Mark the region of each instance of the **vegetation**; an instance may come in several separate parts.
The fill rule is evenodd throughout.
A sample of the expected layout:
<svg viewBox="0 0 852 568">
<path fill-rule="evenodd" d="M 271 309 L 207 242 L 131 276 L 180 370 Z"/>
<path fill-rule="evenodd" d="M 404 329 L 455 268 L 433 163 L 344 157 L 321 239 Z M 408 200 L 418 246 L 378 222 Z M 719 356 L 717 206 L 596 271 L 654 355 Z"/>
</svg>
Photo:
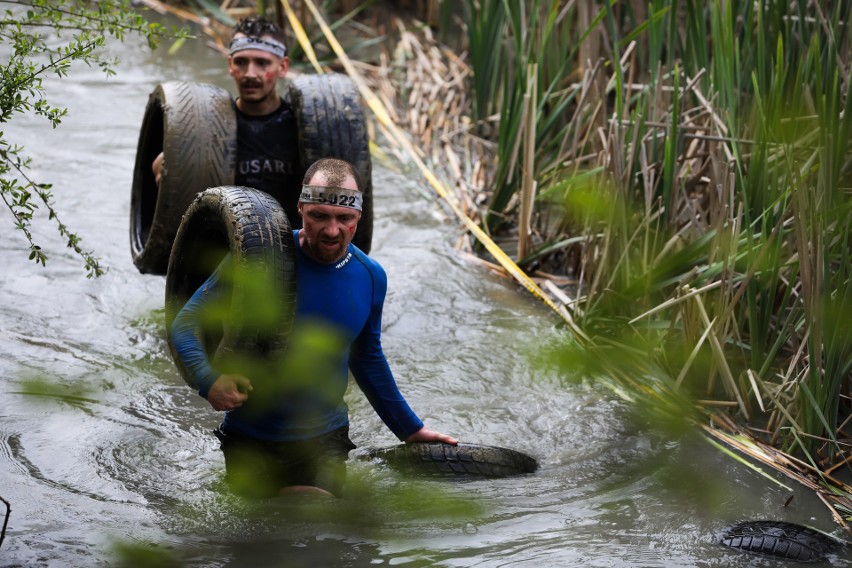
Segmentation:
<svg viewBox="0 0 852 568">
<path fill-rule="evenodd" d="M 546 267 L 576 275 L 572 316 L 589 337 L 559 356 L 573 367 L 614 383 L 622 392 L 658 403 L 698 398 L 705 409 L 729 408 L 751 426 L 750 434 L 798 456 L 819 478 L 848 459 L 849 386 L 852 373 L 852 260 L 852 224 L 849 80 L 851 5 L 841 2 L 727 0 L 722 2 L 588 2 L 468 0 L 465 12 L 470 41 L 500 37 L 498 48 L 470 45 L 474 93 L 493 93 L 500 110 L 500 126 L 483 226 L 499 234 L 520 226 L 533 245 L 519 248 L 518 263 L 530 269 Z M 528 176 L 538 188 L 528 235 L 522 217 Z M 534 156 L 523 156 L 523 136 L 534 138 Z M 477 55 L 482 49 L 497 51 L 494 65 Z"/>
<path fill-rule="evenodd" d="M 661 416 L 702 418 L 724 441 L 813 485 L 832 506 L 841 524 L 852 518 L 852 489 L 831 476 L 849 461 L 850 380 L 852 373 L 852 259 L 852 223 L 849 85 L 852 56 L 852 6 L 848 2 L 803 0 L 643 1 L 469 0 L 443 4 L 441 23 L 462 22 L 463 46 L 453 51 L 435 41 L 426 26 L 412 33 L 397 21 L 392 66 L 364 72 L 395 120 L 419 139 L 417 151 L 449 180 L 463 209 L 492 237 L 515 246 L 518 265 L 560 284 L 563 309 L 582 332 L 555 355 L 569 368 L 601 381 Z"/>
<path fill-rule="evenodd" d="M 49 121 L 55 128 L 67 114 L 67 109 L 51 106 L 43 80 L 49 76 L 65 77 L 71 70 L 73 63 L 80 63 L 98 67 L 109 77 L 117 61 L 105 56 L 108 37 L 123 40 L 129 34 L 142 35 L 153 49 L 164 36 L 185 36 L 186 32 L 175 30 L 169 31 L 159 24 L 150 23 L 132 9 L 129 0 L 86 1 L 76 0 L 1 0 L 6 8 L 0 16 L 0 38 L 4 44 L 3 62 L 0 66 L 0 124 L 10 123 L 17 115 L 32 113 Z M 24 149 L 0 131 L 0 195 L 13 216 L 15 228 L 25 236 L 29 246 L 29 258 L 44 266 L 48 256 L 37 243 L 31 231 L 31 225 L 37 209 L 42 206 L 70 248 L 83 259 L 89 277 L 102 275 L 103 271 L 97 258 L 82 248 L 80 238 L 61 221 L 52 203 L 51 184 L 34 180 L 29 173 L 30 158 L 26 156 Z"/>
</svg>

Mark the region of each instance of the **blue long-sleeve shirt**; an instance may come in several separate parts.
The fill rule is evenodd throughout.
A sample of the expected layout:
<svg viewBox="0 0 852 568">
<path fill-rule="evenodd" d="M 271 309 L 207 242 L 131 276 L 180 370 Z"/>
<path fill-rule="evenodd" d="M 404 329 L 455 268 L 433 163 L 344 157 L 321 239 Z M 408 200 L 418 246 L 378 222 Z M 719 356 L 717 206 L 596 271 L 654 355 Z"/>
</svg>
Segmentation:
<svg viewBox="0 0 852 568">
<path fill-rule="evenodd" d="M 294 231 L 296 248 L 297 292 L 295 315 L 286 353 L 270 377 L 249 376 L 253 388 L 243 406 L 227 412 L 223 424 L 225 429 L 258 439 L 280 441 L 309 439 L 348 424 L 348 409 L 343 399 L 347 387 L 349 370 L 379 416 L 398 438 L 404 439 L 421 428 L 423 423 L 411 409 L 398 389 L 381 346 L 381 317 L 387 286 L 386 274 L 380 265 L 353 245 L 349 246 L 347 255 L 336 264 L 319 263 L 306 256 L 299 246 L 298 232 Z M 169 330 L 177 355 L 199 386 L 199 393 L 206 398 L 211 386 L 221 374 L 209 360 L 200 337 L 206 310 L 210 310 L 223 291 L 220 270 L 216 270 L 178 313 Z"/>
</svg>

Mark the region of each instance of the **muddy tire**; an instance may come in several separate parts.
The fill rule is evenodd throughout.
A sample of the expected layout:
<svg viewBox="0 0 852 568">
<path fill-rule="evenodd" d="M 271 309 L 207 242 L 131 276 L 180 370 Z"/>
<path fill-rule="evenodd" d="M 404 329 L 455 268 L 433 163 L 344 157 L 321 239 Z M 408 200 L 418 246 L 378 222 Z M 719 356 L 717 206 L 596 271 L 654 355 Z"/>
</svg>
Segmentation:
<svg viewBox="0 0 852 568">
<path fill-rule="evenodd" d="M 353 164 L 359 173 L 362 181 L 363 210 L 353 242 L 362 251 L 369 253 L 371 246 L 373 227 L 373 203 L 372 170 L 368 131 L 359 93 L 355 85 L 347 76 L 339 74 L 300 75 L 288 83 L 286 95 L 295 113 L 299 132 L 300 148 L 300 159 L 303 171 L 319 158 L 336 158 L 343 159 Z"/>
<path fill-rule="evenodd" d="M 728 528 L 720 537 L 720 543 L 728 547 L 759 554 L 805 562 L 812 562 L 820 560 L 828 554 L 836 552 L 843 543 L 826 534 L 810 528 L 790 523 L 777 521 L 745 521 Z"/>
<path fill-rule="evenodd" d="M 396 446 L 368 451 L 364 457 L 371 459 L 379 459 L 395 470 L 409 475 L 445 478 L 496 478 L 534 473 L 538 467 L 537 460 L 516 450 L 492 446 L 460 443 L 456 446 L 435 442 L 425 443 L 401 444 Z"/>
<path fill-rule="evenodd" d="M 130 242 L 133 261 L 141 273 L 165 274 L 172 245 L 183 214 L 197 193 L 211 187 L 233 184 L 236 160 L 236 116 L 229 93 L 216 86 L 198 83 L 174 81 L 161 84 L 150 94 L 143 119 L 138 143 L 131 196 Z M 155 184 L 151 164 L 161 151 L 165 154 L 160 188 Z"/>
<path fill-rule="evenodd" d="M 259 190 L 237 186 L 224 186 L 210 189 L 198 194 L 185 213 L 176 235 L 169 260 L 166 278 L 165 317 L 167 331 L 182 307 L 212 273 L 229 252 L 231 261 L 227 281 L 227 313 L 220 326 L 204 330 L 203 342 L 209 357 L 221 371 L 228 372 L 227 364 L 232 364 L 246 374 L 244 365 L 253 365 L 266 360 L 273 361 L 286 345 L 294 312 L 296 288 L 295 244 L 289 221 L 280 204 L 271 196 Z M 193 389 L 197 386 L 177 356 L 169 333 L 167 333 L 169 349 L 182 377 Z M 224 368 L 216 362 L 229 361 Z"/>
</svg>

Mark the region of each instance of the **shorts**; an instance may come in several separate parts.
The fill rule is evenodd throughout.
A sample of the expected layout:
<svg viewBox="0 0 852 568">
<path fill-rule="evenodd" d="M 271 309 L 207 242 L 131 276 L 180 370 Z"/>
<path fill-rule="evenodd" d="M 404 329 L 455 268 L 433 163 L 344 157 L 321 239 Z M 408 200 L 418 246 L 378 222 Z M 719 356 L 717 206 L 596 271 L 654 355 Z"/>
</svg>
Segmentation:
<svg viewBox="0 0 852 568">
<path fill-rule="evenodd" d="M 345 426 L 318 437 L 296 441 L 280 442 L 264 441 L 238 434 L 227 432 L 221 426 L 213 432 L 220 441 L 226 464 L 226 481 L 232 492 L 245 497 L 262 498 L 276 496 L 283 487 L 298 485 L 317 486 L 340 498 L 346 479 L 346 462 L 349 451 L 356 448 L 348 436 L 349 427 Z"/>
</svg>

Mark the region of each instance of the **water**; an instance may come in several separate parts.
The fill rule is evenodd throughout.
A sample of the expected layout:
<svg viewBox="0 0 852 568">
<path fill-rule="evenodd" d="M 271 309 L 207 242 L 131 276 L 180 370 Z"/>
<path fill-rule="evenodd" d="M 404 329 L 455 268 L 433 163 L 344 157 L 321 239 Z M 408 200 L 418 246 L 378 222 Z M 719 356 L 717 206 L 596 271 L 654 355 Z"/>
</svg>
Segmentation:
<svg viewBox="0 0 852 568">
<path fill-rule="evenodd" d="M 43 120 L 17 118 L 3 130 L 33 155 L 33 177 L 54 183 L 61 217 L 109 267 L 107 276 L 91 282 L 44 218 L 36 223 L 36 238 L 51 256 L 45 269 L 26 260 L 24 237 L 12 230 L 9 211 L 0 212 L 4 238 L 0 243 L 0 495 L 11 503 L 12 515 L 0 555 L 1 566 L 87 566 L 142 565 L 142 552 L 161 566 L 536 566 L 776 566 L 785 564 L 731 551 L 715 545 L 715 535 L 731 522 L 746 519 L 780 519 L 835 530 L 826 510 L 810 493 L 772 473 L 790 489 L 773 484 L 691 434 L 679 439 L 657 434 L 608 390 L 572 382 L 566 371 L 532 363 L 526 355 L 562 339 L 558 318 L 522 291 L 456 255 L 457 225 L 421 197 L 418 176 L 397 171 L 395 164 L 375 163 L 376 220 L 373 255 L 386 267 L 390 281 L 384 321 L 384 346 L 404 394 L 428 425 L 472 442 L 512 447 L 537 457 L 542 467 L 536 475 L 492 481 L 430 482 L 403 478 L 353 454 L 351 495 L 343 501 L 272 501 L 252 506 L 230 496 L 222 488 L 223 460 L 211 432 L 218 415 L 182 382 L 168 355 L 162 328 L 164 277 L 141 275 L 132 264 L 128 242 L 130 186 L 138 132 L 148 94 L 158 82 L 175 79 L 204 81 L 230 88 L 222 59 L 197 40 L 171 58 L 162 50 L 152 54 L 132 42 L 113 46 L 123 61 L 117 77 L 106 80 L 96 71 L 80 68 L 69 79 L 48 81 L 53 104 L 68 107 L 72 113 L 55 132 Z M 353 440 L 364 449 L 396 443 L 357 390 L 349 393 Z M 832 565 L 850 566 L 846 554 L 829 559 Z"/>
</svg>

